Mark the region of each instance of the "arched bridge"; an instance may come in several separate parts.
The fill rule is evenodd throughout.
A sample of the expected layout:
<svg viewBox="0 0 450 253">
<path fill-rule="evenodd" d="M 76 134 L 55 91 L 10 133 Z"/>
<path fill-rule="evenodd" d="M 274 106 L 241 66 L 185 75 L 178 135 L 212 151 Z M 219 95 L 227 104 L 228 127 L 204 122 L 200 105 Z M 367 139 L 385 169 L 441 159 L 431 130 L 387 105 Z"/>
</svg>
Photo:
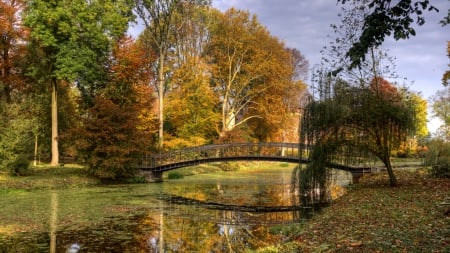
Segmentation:
<svg viewBox="0 0 450 253">
<path fill-rule="evenodd" d="M 251 160 L 258 161 L 277 161 L 293 163 L 308 163 L 308 160 L 300 160 L 300 144 L 296 143 L 227 143 L 225 144 L 220 144 L 192 147 L 184 149 L 168 151 L 150 155 L 144 155 L 139 167 L 146 175 L 150 175 L 156 179 L 161 178 L 162 172 L 174 169 L 207 163 L 229 161 Z M 349 171 L 353 173 L 361 174 L 371 170 L 368 168 L 362 168 L 352 167 L 335 164 L 330 164 L 330 167 L 343 170 Z M 309 147 L 302 145 L 301 152 L 308 152 Z M 307 154 L 303 154 L 303 157 L 307 157 Z"/>
<path fill-rule="evenodd" d="M 141 167 L 142 170 L 159 171 L 166 171 L 183 167 L 191 166 L 206 163 L 229 161 L 248 160 L 277 161 L 281 161 L 293 163 L 299 163 L 299 143 L 227 143 L 221 144 L 192 147 L 184 149 L 167 151 L 143 157 Z"/>
</svg>

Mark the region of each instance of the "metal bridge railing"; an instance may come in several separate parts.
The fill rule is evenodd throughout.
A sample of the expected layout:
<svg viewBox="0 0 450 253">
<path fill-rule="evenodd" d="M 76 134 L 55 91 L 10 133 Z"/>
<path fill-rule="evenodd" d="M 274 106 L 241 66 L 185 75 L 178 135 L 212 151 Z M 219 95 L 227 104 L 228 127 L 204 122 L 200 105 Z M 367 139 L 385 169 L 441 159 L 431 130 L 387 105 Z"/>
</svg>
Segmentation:
<svg viewBox="0 0 450 253">
<path fill-rule="evenodd" d="M 218 144 L 194 147 L 178 150 L 173 150 L 150 155 L 143 156 L 141 168 L 151 170 L 163 166 L 191 162 L 214 161 L 225 160 L 228 158 L 233 158 L 237 159 L 242 158 L 249 159 L 253 158 L 257 159 L 260 158 L 287 159 L 299 159 L 299 143 L 228 143 L 226 144 Z"/>
</svg>

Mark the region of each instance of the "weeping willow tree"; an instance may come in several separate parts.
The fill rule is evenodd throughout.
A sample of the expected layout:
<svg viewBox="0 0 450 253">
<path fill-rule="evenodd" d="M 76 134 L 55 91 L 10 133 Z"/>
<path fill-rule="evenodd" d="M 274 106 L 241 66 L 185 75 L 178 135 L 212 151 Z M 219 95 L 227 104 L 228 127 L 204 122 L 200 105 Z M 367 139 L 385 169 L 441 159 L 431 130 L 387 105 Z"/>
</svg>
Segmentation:
<svg viewBox="0 0 450 253">
<path fill-rule="evenodd" d="M 351 64 L 346 54 L 348 50 L 356 41 L 364 26 L 364 20 L 368 13 L 367 5 L 363 2 L 355 2 L 352 9 L 342 9 L 340 14 L 341 24 L 332 26 L 337 39 L 329 43 L 329 48 L 325 47 L 323 51 L 322 68 L 330 70 L 320 70 L 315 72 L 316 76 L 313 80 L 312 95 L 313 99 L 303 106 L 300 133 L 301 158 L 310 162 L 299 166 L 294 173 L 294 186 L 300 190 L 300 203 L 305 204 L 321 202 L 327 202 L 329 194 L 330 176 L 330 168 L 343 168 L 367 166 L 367 162 L 377 158 L 384 164 L 388 173 L 391 185 L 397 185 L 397 180 L 392 169 L 390 157 L 392 150 L 398 147 L 415 129 L 415 108 L 409 92 L 405 89 L 400 89 L 386 81 L 383 77 L 391 79 L 397 79 L 394 69 L 395 65 L 392 58 L 378 49 L 371 48 L 368 56 L 358 69 L 350 68 Z"/>
<path fill-rule="evenodd" d="M 300 139 L 303 149 L 300 153 L 303 159 L 310 162 L 299 166 L 296 172 L 296 178 L 300 192 L 300 200 L 303 205 L 314 203 L 327 202 L 329 197 L 330 169 L 335 168 L 339 169 L 359 167 L 376 157 L 385 165 L 392 187 L 398 183 L 393 171 L 390 157 L 392 150 L 397 149 L 404 140 L 415 131 L 415 110 L 409 97 L 409 92 L 397 88 L 382 78 L 378 77 L 373 79 L 366 85 L 353 86 L 339 79 L 327 79 L 328 84 L 321 87 L 328 92 L 320 94 L 320 99 L 310 101 L 305 107 L 303 112 Z"/>
</svg>

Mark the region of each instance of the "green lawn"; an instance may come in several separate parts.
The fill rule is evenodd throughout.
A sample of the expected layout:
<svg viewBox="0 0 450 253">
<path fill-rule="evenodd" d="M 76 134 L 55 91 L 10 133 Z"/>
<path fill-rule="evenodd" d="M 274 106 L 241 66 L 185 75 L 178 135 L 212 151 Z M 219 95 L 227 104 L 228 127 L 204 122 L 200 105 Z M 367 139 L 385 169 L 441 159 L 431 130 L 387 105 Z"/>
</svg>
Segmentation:
<svg viewBox="0 0 450 253">
<path fill-rule="evenodd" d="M 44 165 L 30 168 L 26 176 L 11 176 L 7 171 L 0 172 L 0 191 L 15 190 L 20 189 L 20 190 L 43 189 L 52 189 L 70 187 L 75 187 L 99 184 L 101 182 L 94 178 L 88 176 L 84 168 L 78 165 L 68 164 L 68 165 L 57 167 L 52 167 Z"/>
</svg>

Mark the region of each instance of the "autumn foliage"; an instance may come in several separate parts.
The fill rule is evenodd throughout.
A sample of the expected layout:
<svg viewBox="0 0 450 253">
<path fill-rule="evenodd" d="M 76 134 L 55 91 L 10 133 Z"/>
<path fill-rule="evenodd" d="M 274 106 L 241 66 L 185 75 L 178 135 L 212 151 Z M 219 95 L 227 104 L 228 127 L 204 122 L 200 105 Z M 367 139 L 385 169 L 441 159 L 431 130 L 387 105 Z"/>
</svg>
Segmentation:
<svg viewBox="0 0 450 253">
<path fill-rule="evenodd" d="M 23 89 L 23 82 L 18 64 L 20 59 L 25 53 L 25 47 L 23 42 L 27 39 L 28 34 L 28 30 L 21 25 L 21 20 L 20 16 L 24 6 L 23 0 L 8 0 L 6 1 L 0 1 L 0 79 L 0 100 L 3 96 L 7 103 L 11 103 L 12 99 L 11 97 L 13 93 L 19 89 Z"/>
<path fill-rule="evenodd" d="M 74 131 L 77 138 L 76 145 L 80 155 L 87 164 L 89 172 L 94 176 L 105 179 L 114 179 L 130 177 L 134 175 L 137 161 L 144 150 L 148 150 L 152 141 L 151 130 L 145 124 L 149 119 L 147 108 L 151 107 L 151 89 L 143 85 L 141 75 L 148 75 L 148 70 L 141 49 L 131 39 L 127 38 L 120 41 L 114 51 L 114 58 L 110 65 L 111 81 L 94 100 L 94 106 L 88 109 L 82 120 L 84 125 Z"/>
</svg>

